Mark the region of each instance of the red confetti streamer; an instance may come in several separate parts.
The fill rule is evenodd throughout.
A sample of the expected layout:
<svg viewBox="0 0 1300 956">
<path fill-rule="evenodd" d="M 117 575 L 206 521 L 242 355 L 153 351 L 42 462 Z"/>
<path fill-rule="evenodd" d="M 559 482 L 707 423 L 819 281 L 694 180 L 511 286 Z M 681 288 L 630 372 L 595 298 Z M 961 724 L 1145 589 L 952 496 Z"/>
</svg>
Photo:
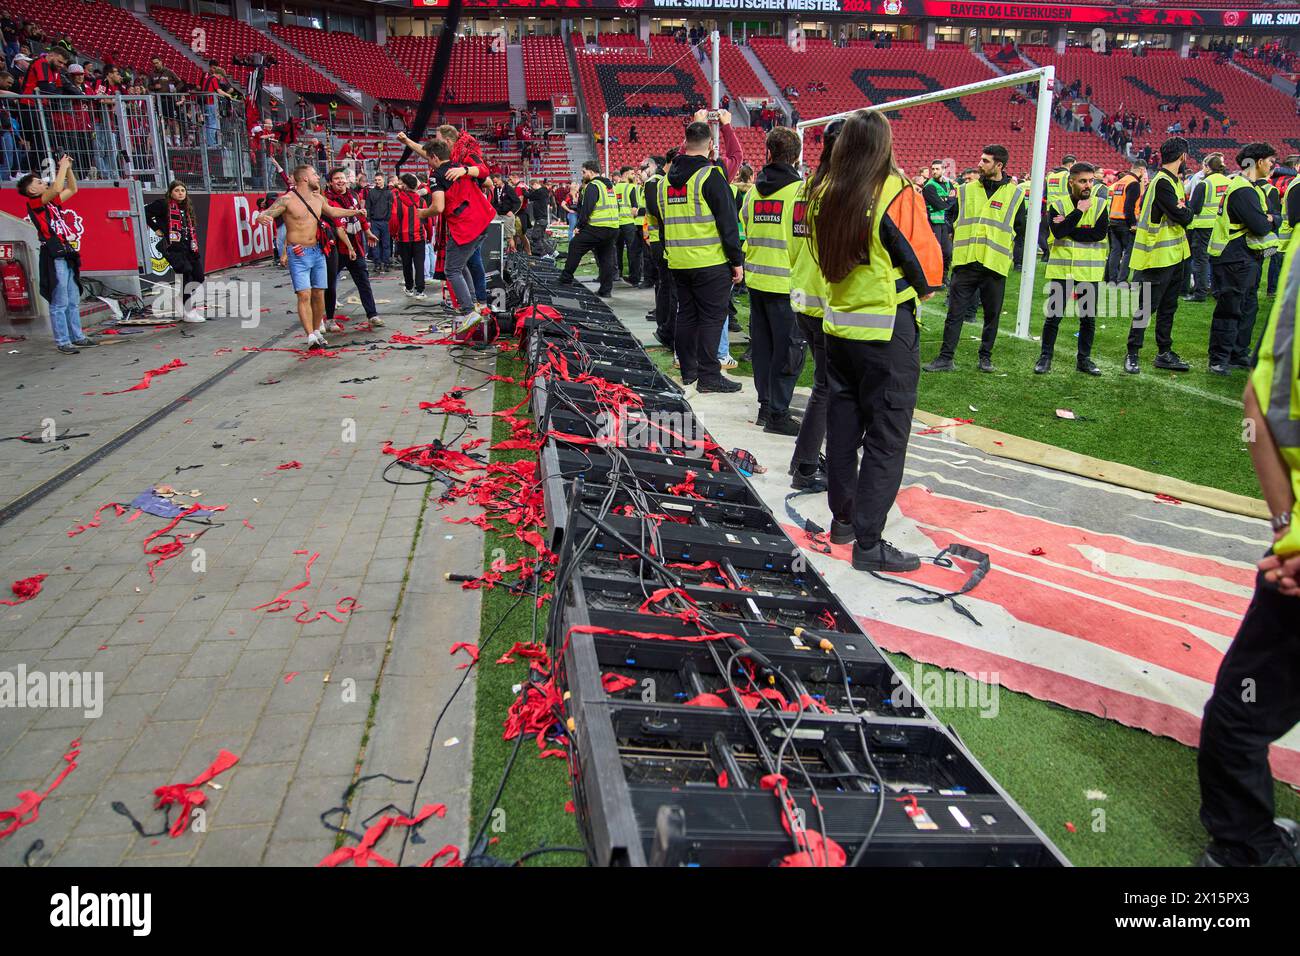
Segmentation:
<svg viewBox="0 0 1300 956">
<path fill-rule="evenodd" d="M 304 466 L 300 461 L 294 460 L 276 466 L 276 470 L 289 470 L 300 469 Z"/>
<path fill-rule="evenodd" d="M 283 679 L 285 684 L 292 682 L 295 677 L 299 675 L 300 672 L 290 672 L 285 675 Z"/>
<path fill-rule="evenodd" d="M 479 656 L 479 650 L 476 644 L 465 642 L 456 642 L 451 648 L 449 652 L 452 656 L 461 650 L 465 650 L 471 658 L 471 663 L 477 663 Z M 459 665 L 456 669 L 464 669 L 472 665 L 468 663 Z"/>
<path fill-rule="evenodd" d="M 80 738 L 70 742 L 68 752 L 63 755 L 62 760 L 67 764 L 52 783 L 43 792 L 20 791 L 18 795 L 19 804 L 11 808 L 0 810 L 0 822 L 9 819 L 14 821 L 0 832 L 0 839 L 8 837 L 19 829 L 37 821 L 41 802 L 63 783 L 66 778 L 77 766 L 76 761 L 80 754 Z"/>
<path fill-rule="evenodd" d="M 635 685 L 637 681 L 626 676 L 613 673 L 607 673 L 602 676 L 602 686 L 606 693 L 611 694 L 617 693 Z"/>
<path fill-rule="evenodd" d="M 181 814 L 173 823 L 169 832 L 172 838 L 178 838 L 186 829 L 193 810 L 207 802 L 207 798 L 200 788 L 205 784 L 237 763 L 239 758 L 223 748 L 211 765 L 190 782 L 163 786 L 155 789 L 156 802 L 155 809 L 161 809 L 174 803 L 181 807 Z"/>
<path fill-rule="evenodd" d="M 413 827 L 434 815 L 445 816 L 445 805 L 426 805 L 413 817 L 397 815 L 383 817 L 367 829 L 360 843 L 354 847 L 342 847 L 329 854 L 318 863 L 317 867 L 336 867 L 349 861 L 359 868 L 374 864 L 383 867 L 396 867 L 394 863 L 374 850 L 375 845 L 388 829 L 395 827 Z M 433 858 L 435 859 L 444 854 L 446 848 Z"/>
<path fill-rule="evenodd" d="M 1035 556 L 1041 556 L 1046 554 L 1045 550 L 1040 547 L 1035 547 L 1030 550 L 1029 554 Z"/>
<path fill-rule="evenodd" d="M 343 618 L 335 615 L 344 615 L 352 613 L 358 606 L 356 597 L 348 596 L 340 599 L 333 610 L 325 609 L 315 612 L 314 616 L 304 620 L 304 616 L 312 613 L 311 608 L 306 601 L 288 599 L 289 595 L 309 586 L 311 582 L 310 570 L 315 561 L 319 558 L 319 552 L 312 552 L 308 558 L 304 573 L 304 580 L 284 591 L 271 600 L 251 609 L 256 611 L 266 609 L 268 613 L 275 613 L 289 609 L 295 604 L 301 604 L 302 609 L 294 618 L 295 622 L 302 624 L 314 623 L 324 615 L 337 623 L 343 623 Z M 295 550 L 294 555 L 305 555 L 309 553 L 305 550 Z"/>
<path fill-rule="evenodd" d="M 4 599 L 0 601 L 0 605 L 15 606 L 31 600 L 37 596 L 42 590 L 42 582 L 48 575 L 43 573 L 27 578 L 18 580 L 12 583 L 11 590 L 15 596 L 15 600 Z"/>
<path fill-rule="evenodd" d="M 158 368 L 146 371 L 140 381 L 127 389 L 100 393 L 104 396 L 113 395 L 150 388 L 152 379 L 169 373 L 179 368 L 186 367 L 186 363 L 177 358 Z"/>
<path fill-rule="evenodd" d="M 1154 496 L 1156 500 L 1161 502 L 1178 505 L 1183 502 L 1179 499 L 1170 495 L 1162 493 L 1158 493 Z"/>
</svg>

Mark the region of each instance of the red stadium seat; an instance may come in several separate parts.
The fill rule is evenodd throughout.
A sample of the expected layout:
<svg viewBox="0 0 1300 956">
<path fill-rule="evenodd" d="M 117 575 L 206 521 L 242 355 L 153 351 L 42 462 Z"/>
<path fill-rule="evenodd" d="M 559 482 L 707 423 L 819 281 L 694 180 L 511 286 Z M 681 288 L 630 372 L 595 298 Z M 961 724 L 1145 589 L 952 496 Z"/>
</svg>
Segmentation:
<svg viewBox="0 0 1300 956">
<path fill-rule="evenodd" d="M 386 49 L 350 33 L 325 31 L 302 27 L 273 24 L 271 28 L 276 37 L 306 54 L 348 83 L 379 100 L 419 101 L 422 82 L 418 85 L 392 58 Z"/>
</svg>

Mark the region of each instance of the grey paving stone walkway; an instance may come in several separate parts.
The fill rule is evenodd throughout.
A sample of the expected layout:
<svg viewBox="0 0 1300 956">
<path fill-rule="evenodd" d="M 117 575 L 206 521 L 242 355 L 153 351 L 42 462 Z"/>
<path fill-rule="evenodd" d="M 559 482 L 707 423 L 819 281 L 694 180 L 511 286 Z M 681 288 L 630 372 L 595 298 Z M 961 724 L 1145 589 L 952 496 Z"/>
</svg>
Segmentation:
<svg viewBox="0 0 1300 956">
<path fill-rule="evenodd" d="M 103 675 L 102 715 L 88 719 L 81 708 L 0 706 L 0 809 L 17 805 L 20 790 L 42 791 L 55 779 L 73 738 L 81 740 L 77 767 L 40 806 L 38 820 L 0 841 L 0 865 L 21 865 L 35 839 L 44 842 L 31 863 L 58 865 L 316 864 L 335 844 L 320 820 L 361 770 L 413 781 L 421 770 L 435 714 L 461 673 L 449 647 L 478 634 L 479 594 L 444 582 L 443 573 L 481 568 L 482 532 L 441 520 L 472 512 L 426 499 L 426 486 L 385 484 L 383 441 L 402 447 L 438 438 L 444 421 L 417 408 L 456 387 L 480 385 L 483 376 L 454 364 L 444 347 L 384 351 L 362 347 L 332 359 L 263 351 L 0 526 L 0 590 L 15 580 L 48 573 L 38 598 L 0 611 L 0 672 L 87 672 Z M 260 287 L 262 312 L 259 327 L 244 329 L 235 318 L 119 338 L 69 358 L 32 341 L 2 347 L 0 435 L 39 434 L 43 422 L 87 437 L 42 444 L 0 443 L 0 508 L 103 445 L 288 328 L 279 348 L 303 347 L 285 274 L 269 267 L 233 274 Z M 473 706 L 473 679 L 441 724 L 425 786 L 392 786 L 382 800 L 402 807 L 445 802 L 449 811 L 411 852 L 466 840 Z M 158 483 L 201 492 L 200 505 L 225 505 L 214 526 L 150 576 L 142 542 L 167 521 L 103 512 L 100 526 L 69 538 L 105 502 L 126 502 Z M 141 839 L 111 804 L 123 802 L 150 832 L 161 829 L 162 815 L 151 808 L 154 788 L 195 778 L 224 748 L 240 761 L 207 788 L 203 831 Z M 373 342 L 416 329 L 418 313 L 392 277 L 375 283 L 388 330 L 331 339 Z M 316 553 L 310 585 L 291 595 L 319 611 L 355 595 L 355 612 L 297 624 L 294 609 L 277 613 L 252 609 L 303 580 L 309 553 Z M 139 391 L 108 396 L 175 358 L 187 363 Z M 491 410 L 491 386 L 465 394 L 474 410 Z M 356 311 L 347 277 L 342 279 L 340 312 Z"/>
</svg>

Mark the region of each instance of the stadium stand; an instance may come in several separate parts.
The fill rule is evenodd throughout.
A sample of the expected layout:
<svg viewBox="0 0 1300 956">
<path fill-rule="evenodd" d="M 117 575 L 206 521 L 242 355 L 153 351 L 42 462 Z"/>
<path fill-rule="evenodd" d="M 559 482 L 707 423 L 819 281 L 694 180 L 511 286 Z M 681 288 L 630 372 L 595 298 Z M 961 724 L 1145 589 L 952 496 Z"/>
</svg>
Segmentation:
<svg viewBox="0 0 1300 956">
<path fill-rule="evenodd" d="M 443 101 L 450 110 L 460 106 L 508 106 L 508 68 L 506 54 L 492 52 L 490 37 L 462 37 L 454 44 L 448 77 L 444 87 Z M 433 61 L 437 43 L 437 37 L 406 36 L 390 38 L 385 47 L 399 66 L 421 87 Z"/>
<path fill-rule="evenodd" d="M 197 83 L 203 73 L 196 65 L 125 10 L 100 0 L 10 0 L 4 7 L 24 19 L 39 23 L 48 35 L 66 34 L 77 50 L 103 60 L 107 58 L 137 72 L 147 72 L 152 58 L 157 56 L 185 82 Z"/>
<path fill-rule="evenodd" d="M 805 119 L 922 93 L 980 81 L 996 75 L 961 43 L 939 43 L 933 51 L 925 51 L 920 44 L 899 42 L 884 50 L 862 43 L 851 43 L 845 49 L 834 48 L 829 40 L 810 39 L 805 53 L 795 52 L 780 38 L 753 41 L 753 48 L 780 88 L 793 87 L 801 92 L 792 102 Z M 896 159 L 911 173 L 936 157 L 952 156 L 960 163 L 977 160 L 983 146 L 996 142 L 1005 145 L 1011 153 L 1011 168 L 1017 175 L 1028 169 L 1032 150 L 1035 106 L 1032 101 L 1014 103 L 1008 90 L 1004 89 L 943 103 L 913 108 L 897 115 L 894 125 Z M 1054 126 L 1049 135 L 1049 153 L 1071 152 L 1118 165 L 1122 157 L 1099 137 Z M 811 142 L 806 146 L 805 161 L 815 161 L 821 150 Z M 809 92 L 808 83 L 817 80 L 826 83 L 827 92 Z"/>
<path fill-rule="evenodd" d="M 562 40 L 558 35 L 544 36 L 526 36 L 522 38 L 522 49 L 525 77 L 526 96 L 530 102 L 547 101 L 554 95 L 574 93 L 573 84 Z"/>
<path fill-rule="evenodd" d="M 420 89 L 410 75 L 401 68 L 384 48 L 350 33 L 325 31 L 302 27 L 273 24 L 271 28 L 275 36 L 302 52 L 363 92 L 381 100 L 419 101 Z"/>
<path fill-rule="evenodd" d="M 1147 56 L 1134 57 L 1126 50 L 1115 50 L 1109 55 L 1097 54 L 1086 48 L 1070 48 L 1062 55 L 1047 47 L 1027 46 L 1021 51 L 1036 63 L 1056 65 L 1058 77 L 1068 86 L 1076 79 L 1093 87 L 1093 104 L 1108 114 L 1119 111 L 1132 112 L 1150 121 L 1153 127 L 1149 138 L 1158 142 L 1175 120 L 1181 120 L 1186 128 L 1194 120 L 1199 130 L 1204 117 L 1210 117 L 1209 134 L 1187 135 L 1195 154 L 1262 139 L 1284 150 L 1284 144 L 1300 149 L 1300 126 L 1296 120 L 1294 101 L 1271 85 L 1207 54 L 1182 60 L 1172 51 L 1149 51 Z M 1178 113 L 1161 112 L 1160 106 L 1179 106 Z M 1231 123 L 1226 136 L 1221 124 L 1226 117 Z"/>
<path fill-rule="evenodd" d="M 250 25 L 233 18 L 208 14 L 196 15 L 171 8 L 153 7 L 150 11 L 151 17 L 188 46 L 195 28 L 205 30 L 206 57 L 217 60 L 239 83 L 246 82 L 249 70 L 231 63 L 234 56 L 244 57 L 257 52 L 274 54 L 278 63 L 266 71 L 266 82 L 287 87 L 300 93 L 331 95 L 337 93 L 337 86 L 311 66 L 288 53 Z"/>
</svg>

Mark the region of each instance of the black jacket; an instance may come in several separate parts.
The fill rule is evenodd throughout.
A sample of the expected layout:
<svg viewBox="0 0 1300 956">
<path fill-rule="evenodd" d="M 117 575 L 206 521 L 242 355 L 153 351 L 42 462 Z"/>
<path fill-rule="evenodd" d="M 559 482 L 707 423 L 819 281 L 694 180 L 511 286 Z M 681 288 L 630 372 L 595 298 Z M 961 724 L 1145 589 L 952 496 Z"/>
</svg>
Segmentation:
<svg viewBox="0 0 1300 956">
<path fill-rule="evenodd" d="M 728 264 L 733 267 L 743 266 L 744 258 L 739 232 L 738 213 L 734 197 L 721 163 L 715 163 L 707 157 L 682 154 L 674 159 L 667 177 L 670 186 L 679 188 L 701 169 L 708 165 L 717 166 L 722 176 L 707 176 L 702 192 L 702 197 L 715 219 L 718 232 Z"/>
<path fill-rule="evenodd" d="M 755 188 L 760 196 L 766 197 L 801 179 L 792 165 L 782 163 L 765 165 L 760 171 L 755 181 Z"/>
<path fill-rule="evenodd" d="M 1109 229 L 1109 218 L 1107 213 L 1103 212 L 1091 227 L 1079 227 L 1083 212 L 1076 207 L 1058 223 L 1053 215 L 1049 225 L 1052 235 L 1057 239 L 1071 239 L 1083 242 L 1099 242 L 1107 237 Z M 1091 200 L 1095 203 L 1099 201 L 1095 197 Z"/>
<path fill-rule="evenodd" d="M 1248 232 L 1258 236 L 1263 236 L 1275 231 L 1275 222 L 1260 207 L 1258 191 L 1254 189 L 1236 189 L 1230 196 L 1227 204 L 1228 222 L 1243 225 Z M 1247 237 L 1243 234 L 1228 242 L 1217 261 L 1226 264 L 1250 259 L 1261 260 L 1264 255 L 1249 248 L 1246 241 Z"/>
<path fill-rule="evenodd" d="M 492 193 L 492 204 L 497 213 L 503 216 L 516 211 L 520 208 L 521 201 L 514 187 L 504 183 L 501 187 L 494 187 Z"/>
<path fill-rule="evenodd" d="M 373 223 L 387 223 L 391 217 L 394 201 L 393 190 L 387 187 L 379 188 L 373 186 L 367 189 L 365 196 L 365 209 L 367 218 Z"/>
<path fill-rule="evenodd" d="M 1177 196 L 1172 176 L 1162 169 L 1153 178 L 1147 189 L 1155 189 L 1151 217 L 1151 227 L 1156 229 L 1166 217 L 1175 224 L 1185 227 L 1190 224 L 1195 214 L 1187 205 L 1179 209 Z"/>
</svg>

